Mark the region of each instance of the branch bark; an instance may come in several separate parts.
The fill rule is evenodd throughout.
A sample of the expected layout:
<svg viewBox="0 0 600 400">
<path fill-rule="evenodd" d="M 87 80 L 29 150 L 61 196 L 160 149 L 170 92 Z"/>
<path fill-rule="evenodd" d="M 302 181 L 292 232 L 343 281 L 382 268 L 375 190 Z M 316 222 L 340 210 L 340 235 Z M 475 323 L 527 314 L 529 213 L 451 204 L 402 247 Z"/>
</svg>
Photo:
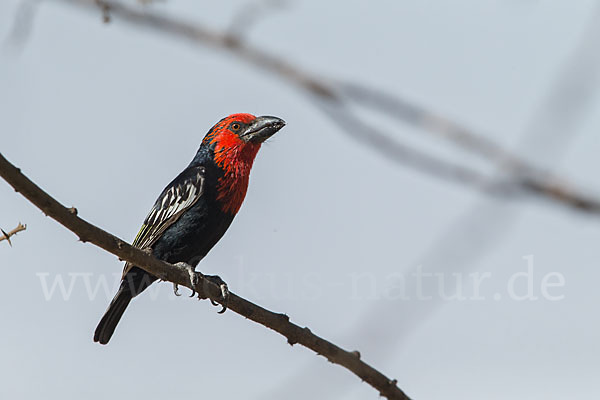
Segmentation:
<svg viewBox="0 0 600 400">
<path fill-rule="evenodd" d="M 2 236 L 0 236 L 0 241 L 7 240 L 8 244 L 12 246 L 12 244 L 10 238 L 11 237 L 15 235 L 19 232 L 26 230 L 26 225 L 22 224 L 19 222 L 16 228 L 8 232 L 3 231 L 5 230 L 0 229 L 0 231 L 2 234 Z"/>
<path fill-rule="evenodd" d="M 201 273 L 197 273 L 199 283 L 194 287 L 190 281 L 187 270 L 160 260 L 145 252 L 133 247 L 126 242 L 77 216 L 77 211 L 74 207 L 68 208 L 57 201 L 24 175 L 0 153 L 0 174 L 13 188 L 50 217 L 54 219 L 77 235 L 82 242 L 89 242 L 117 256 L 121 259 L 130 262 L 165 281 L 173 282 L 204 294 L 214 301 L 221 302 L 219 286 L 204 278 Z M 360 359 L 360 353 L 356 351 L 350 352 L 312 333 L 308 327 L 303 328 L 289 321 L 289 317 L 285 314 L 272 312 L 230 292 L 227 305 L 229 309 L 249 319 L 273 330 L 286 337 L 289 344 L 300 344 L 327 358 L 330 362 L 343 366 L 377 390 L 385 398 L 397 400 L 409 400 L 408 396 L 396 385 L 397 381 L 389 378 Z"/>
</svg>

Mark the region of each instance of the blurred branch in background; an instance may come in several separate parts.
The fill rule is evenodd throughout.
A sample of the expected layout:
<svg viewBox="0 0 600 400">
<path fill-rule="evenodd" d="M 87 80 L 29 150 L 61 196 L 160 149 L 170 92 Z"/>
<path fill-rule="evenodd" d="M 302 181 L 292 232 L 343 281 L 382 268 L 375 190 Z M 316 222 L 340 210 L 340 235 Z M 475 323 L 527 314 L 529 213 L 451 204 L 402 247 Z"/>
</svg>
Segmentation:
<svg viewBox="0 0 600 400">
<path fill-rule="evenodd" d="M 558 165 L 561 157 L 580 131 L 580 125 L 596 97 L 600 78 L 600 54 L 597 50 L 600 46 L 600 6 L 591 16 L 577 46 L 567 58 L 555 81 L 528 124 L 516 147 L 522 153 L 526 153 L 539 167 L 547 166 L 547 172 Z M 520 209 L 514 204 L 484 197 L 460 215 L 441 233 L 427 250 L 414 264 L 423 273 L 433 273 L 436 269 L 464 274 L 478 269 L 477 261 L 486 256 L 488 252 L 497 247 L 511 231 L 518 219 Z M 354 327 L 349 330 L 345 340 L 374 345 L 364 349 L 379 362 L 384 362 L 395 354 L 395 349 L 401 346 L 404 340 L 442 308 L 445 303 L 442 299 L 435 297 L 428 301 L 378 301 L 358 318 Z M 544 169 L 529 170 L 529 165 L 523 166 L 520 161 L 491 142 L 486 142 L 483 138 L 473 141 L 472 136 L 450 121 L 434 120 L 434 125 L 440 124 L 446 128 L 436 131 L 441 135 L 448 134 L 447 139 L 466 148 L 473 148 L 473 152 L 489 157 L 498 167 L 496 184 L 504 182 L 506 169 L 523 176 L 544 174 Z M 390 109 L 390 114 L 395 114 L 418 125 L 429 125 L 430 115 L 398 99 L 362 88 L 347 86 L 345 90 L 354 91 L 350 95 L 375 107 Z M 294 376 L 264 394 L 260 399 L 278 399 L 285 393 L 294 392 L 300 388 L 306 388 L 322 375 L 322 368 L 311 361 Z M 348 389 L 341 383 L 328 386 L 318 394 L 330 398 L 343 398 Z M 395 323 L 404 327 L 401 331 L 384 330 L 375 328 L 384 318 L 391 324 Z M 414 287 L 410 287 L 406 297 L 415 298 Z M 417 272 L 416 267 L 403 273 L 405 277 Z M 308 394 L 304 389 L 303 398 Z M 424 292 L 431 288 L 423 287 Z"/>
<path fill-rule="evenodd" d="M 523 152 L 527 152 L 540 165 L 546 164 L 549 170 L 556 166 L 580 131 L 580 126 L 597 95 L 598 85 L 600 81 L 600 54 L 597 50 L 600 46 L 600 5 L 591 16 L 578 44 L 561 69 L 556 80 L 532 117 L 517 146 Z M 483 198 L 453 222 L 421 259 L 420 265 L 451 265 L 455 271 L 459 266 L 466 268 L 480 258 L 509 233 L 517 218 L 519 209 Z M 427 319 L 433 310 L 429 311 L 421 309 L 410 311 L 420 320 Z M 431 308 L 439 308 L 440 304 L 433 303 Z M 395 337 L 396 342 L 401 338 Z"/>
<path fill-rule="evenodd" d="M 257 24 L 260 19 L 264 18 L 266 12 L 279 10 L 288 6 L 288 0 L 256 0 L 247 3 L 239 9 L 233 17 L 227 34 L 228 36 L 237 40 L 242 40 L 249 30 L 250 30 Z"/>
<path fill-rule="evenodd" d="M 6 240 L 11 247 L 12 245 L 10 238 L 20 232 L 26 230 L 26 225 L 22 224 L 19 222 L 16 228 L 13 229 L 8 232 L 3 231 L 5 230 L 0 229 L 1 234 L 3 235 L 0 235 L 0 242 L 4 240 Z"/>
<path fill-rule="evenodd" d="M 525 152 L 535 159 L 536 165 L 547 165 L 549 169 L 557 165 L 571 143 L 580 131 L 579 127 L 597 95 L 598 84 L 600 80 L 600 54 L 597 50 L 600 46 L 600 6 L 591 17 L 578 44 L 561 69 L 556 80 L 532 117 L 516 147 L 521 151 Z M 429 248 L 415 263 L 422 273 L 433 273 L 436 269 L 463 274 L 478 269 L 477 261 L 483 258 L 507 236 L 518 220 L 519 208 L 513 203 L 502 202 L 485 196 L 464 212 L 440 234 Z M 345 340 L 377 344 L 366 349 L 380 363 L 390 358 L 405 339 L 442 308 L 445 303 L 442 299 L 435 297 L 428 301 L 376 301 L 357 321 Z M 311 361 L 291 379 L 272 389 L 261 398 L 268 399 L 280 398 L 283 392 L 288 393 L 291 388 L 305 388 L 308 382 L 313 382 L 320 377 L 321 368 Z M 505 168 L 516 168 L 516 174 L 524 170 L 517 160 L 498 158 L 497 182 L 503 182 Z M 342 397 L 347 389 L 340 385 L 327 385 L 327 393 L 318 393 L 331 398 Z M 400 324 L 406 328 L 399 331 L 392 331 L 373 328 L 384 318 L 392 324 Z M 502 153 L 493 144 L 475 143 L 476 147 L 484 144 L 479 152 L 493 157 Z M 395 107 L 394 99 L 378 98 L 373 101 L 384 102 L 381 107 Z M 474 144 L 454 127 L 457 133 L 456 142 L 462 141 L 469 146 Z M 426 118 L 421 114 L 415 112 L 406 118 Z M 414 287 L 408 289 L 407 297 L 415 298 Z M 418 271 L 414 268 L 405 272 L 403 276 L 410 276 Z M 432 288 L 423 287 L 424 292 Z M 400 106 L 399 110 L 410 108 Z M 529 171 L 536 174 L 540 171 Z"/>
<path fill-rule="evenodd" d="M 514 161 L 501 166 L 510 165 L 509 174 L 502 174 L 502 177 L 494 177 L 465 166 L 440 159 L 402 144 L 391 138 L 378 128 L 363 121 L 347 108 L 336 103 L 322 105 L 321 109 L 348 135 L 364 144 L 376 148 L 379 153 L 392 161 L 407 165 L 427 174 L 449 181 L 469 186 L 485 194 L 500 198 L 508 199 L 532 195 L 564 205 L 576 210 L 596 214 L 600 214 L 600 199 L 576 191 L 565 181 L 557 178 L 547 179 L 541 177 L 549 174 L 520 161 L 514 156 L 505 159 L 501 156 L 510 154 L 504 151 L 495 154 L 498 160 Z M 484 146 L 484 141 L 473 147 Z M 465 143 L 462 138 L 457 143 Z M 486 147 L 487 151 L 493 147 Z"/>
<path fill-rule="evenodd" d="M 312 333 L 308 327 L 303 328 L 291 322 L 286 314 L 275 313 L 261 307 L 230 292 L 225 302 L 221 295 L 221 290 L 218 285 L 208 280 L 200 273 L 196 271 L 197 285 L 192 284 L 187 270 L 158 259 L 147 252 L 133 247 L 124 241 L 77 216 L 77 211 L 74 207 L 66 208 L 24 175 L 13 165 L 0 154 L 0 174 L 14 189 L 46 214 L 77 235 L 82 242 L 89 242 L 115 255 L 124 261 L 128 261 L 165 281 L 172 282 L 189 288 L 195 292 L 229 307 L 233 311 L 249 319 L 275 331 L 286 337 L 289 345 L 300 344 L 323 356 L 330 362 L 344 367 L 377 390 L 381 395 L 389 399 L 410 400 L 398 386 L 396 379 L 390 379 L 362 360 L 359 351 L 348 351 Z"/>
<path fill-rule="evenodd" d="M 596 98 L 600 79 L 600 53 L 596 52 L 600 44 L 600 5 L 592 15 L 576 47 L 569 56 L 550 89 L 531 119 L 517 145 L 518 150 L 532 155 L 538 165 L 547 165 L 548 170 L 555 168 L 571 143 L 580 131 L 581 124 Z M 440 266 L 445 269 L 450 268 L 454 272 L 477 269 L 474 262 L 483 257 L 507 235 L 517 220 L 519 209 L 509 204 L 482 198 L 448 227 L 421 258 L 416 265 L 431 266 Z M 433 312 L 441 307 L 441 303 L 433 301 L 426 304 L 422 302 L 404 310 L 402 323 L 406 323 L 406 317 L 414 321 L 411 327 L 429 318 Z M 376 310 L 383 313 L 393 307 L 396 312 L 401 305 L 396 302 L 387 306 L 379 305 L 363 316 L 360 326 L 364 327 L 366 319 L 375 318 Z M 406 331 L 382 341 L 388 346 L 393 346 L 409 333 Z M 497 174 L 500 181 L 503 175 L 500 169 Z"/>
<path fill-rule="evenodd" d="M 447 119 L 421 107 L 356 83 L 347 83 L 324 79 L 285 60 L 246 43 L 239 32 L 216 32 L 198 24 L 152 11 L 148 7 L 127 5 L 118 1 L 98 0 L 60 0 L 61 2 L 85 8 L 97 12 L 102 11 L 106 21 L 108 15 L 114 19 L 120 19 L 138 26 L 167 34 L 196 44 L 226 50 L 243 61 L 277 76 L 311 95 L 319 109 L 338 124 L 343 124 L 341 131 L 390 159 L 435 177 L 475 188 L 487 194 L 502 198 L 521 198 L 529 196 L 546 199 L 574 210 L 600 215 L 600 200 L 578 190 L 565 179 L 550 176 L 547 172 L 537 168 L 488 139 Z M 500 165 L 509 175 L 502 181 L 469 167 L 450 163 L 400 143 L 375 127 L 370 126 L 354 113 L 349 106 L 352 102 L 368 106 L 433 134 L 443 137 L 464 149 L 477 154 Z M 352 124 L 341 120 L 340 116 L 352 120 Z"/>
<path fill-rule="evenodd" d="M 16 49 L 20 48 L 26 43 L 30 36 L 33 29 L 35 16 L 41 0 L 22 0 L 17 7 L 14 18 L 13 24 L 4 42 L 6 44 L 11 46 Z"/>
</svg>

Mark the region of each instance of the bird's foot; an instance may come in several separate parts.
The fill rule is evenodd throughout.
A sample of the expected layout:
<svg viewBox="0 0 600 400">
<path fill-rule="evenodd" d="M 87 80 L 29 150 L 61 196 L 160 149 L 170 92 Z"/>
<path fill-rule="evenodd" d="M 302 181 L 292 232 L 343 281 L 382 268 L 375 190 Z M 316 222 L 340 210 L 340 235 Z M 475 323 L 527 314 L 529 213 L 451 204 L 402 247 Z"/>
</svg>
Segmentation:
<svg viewBox="0 0 600 400">
<path fill-rule="evenodd" d="M 229 294 L 228 286 L 218 275 L 203 275 L 196 272 L 194 267 L 184 262 L 179 262 L 174 265 L 187 270 L 190 278 L 191 287 L 198 289 L 198 299 L 205 299 L 210 297 L 206 295 L 207 291 L 207 287 L 199 287 L 198 275 L 202 275 L 203 279 L 217 285 L 220 289 L 220 296 L 217 303 L 211 298 L 210 300 L 212 304 L 216 306 L 221 305 L 222 309 L 218 313 L 224 313 L 227 309 Z M 175 282 L 173 285 L 174 289 L 174 294 L 179 297 L 178 286 Z M 196 290 L 192 289 L 192 294 L 189 296 L 192 297 L 196 294 Z"/>
<path fill-rule="evenodd" d="M 190 278 L 190 282 L 192 287 L 196 287 L 198 281 L 195 269 L 193 266 L 184 262 L 179 262 L 175 264 L 174 265 L 187 270 L 188 273 Z M 178 284 L 174 283 L 173 284 L 174 293 L 176 296 L 180 296 L 179 292 L 178 291 Z M 196 293 L 194 289 L 192 289 L 192 293 L 189 297 L 193 297 Z"/>
<path fill-rule="evenodd" d="M 229 292 L 227 284 L 217 275 L 204 275 L 204 279 L 209 281 L 218 286 L 219 286 L 221 293 L 219 301 L 222 308 L 218 313 L 223 314 L 227 309 L 228 302 L 229 296 Z M 210 298 L 211 303 L 215 306 L 219 306 L 219 303 Z M 200 294 L 198 295 L 199 299 L 201 299 Z"/>
</svg>

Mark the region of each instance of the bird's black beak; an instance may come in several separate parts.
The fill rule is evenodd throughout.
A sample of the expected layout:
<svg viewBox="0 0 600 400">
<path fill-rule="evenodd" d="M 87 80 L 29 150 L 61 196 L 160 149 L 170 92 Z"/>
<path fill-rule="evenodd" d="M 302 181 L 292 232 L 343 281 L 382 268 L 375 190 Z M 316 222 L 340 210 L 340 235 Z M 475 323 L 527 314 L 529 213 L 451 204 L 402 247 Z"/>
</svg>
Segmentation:
<svg viewBox="0 0 600 400">
<path fill-rule="evenodd" d="M 270 116 L 260 116 L 255 119 L 248 127 L 242 136 L 246 142 L 261 143 L 273 135 L 283 127 L 286 125 L 285 121 L 279 118 Z"/>
</svg>

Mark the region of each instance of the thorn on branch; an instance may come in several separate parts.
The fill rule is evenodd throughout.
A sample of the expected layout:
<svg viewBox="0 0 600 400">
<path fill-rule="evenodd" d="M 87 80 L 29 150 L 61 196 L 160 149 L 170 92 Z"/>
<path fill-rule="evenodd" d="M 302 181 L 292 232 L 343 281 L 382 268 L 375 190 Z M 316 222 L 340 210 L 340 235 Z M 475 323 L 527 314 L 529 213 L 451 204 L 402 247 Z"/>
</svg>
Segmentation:
<svg viewBox="0 0 600 400">
<path fill-rule="evenodd" d="M 356 357 L 356 358 L 360 360 L 361 356 L 360 352 L 357 350 L 353 351 L 352 350 L 351 354 Z"/>
<path fill-rule="evenodd" d="M 19 232 L 26 230 L 26 224 L 23 224 L 19 222 L 16 228 L 15 228 L 8 232 L 6 232 L 2 229 L 0 229 L 0 231 L 2 234 L 2 236 L 0 236 L 0 241 L 6 240 L 11 247 L 12 247 L 12 243 L 10 239 L 11 237 L 15 235 Z"/>
<path fill-rule="evenodd" d="M 10 240 L 10 236 L 2 229 L 0 229 L 0 230 L 4 236 L 4 240 L 5 238 L 11 247 L 12 247 L 12 244 Z"/>
<path fill-rule="evenodd" d="M 78 210 L 74 207 L 72 207 L 68 209 L 68 212 L 71 214 L 76 215 L 78 214 Z"/>
</svg>

